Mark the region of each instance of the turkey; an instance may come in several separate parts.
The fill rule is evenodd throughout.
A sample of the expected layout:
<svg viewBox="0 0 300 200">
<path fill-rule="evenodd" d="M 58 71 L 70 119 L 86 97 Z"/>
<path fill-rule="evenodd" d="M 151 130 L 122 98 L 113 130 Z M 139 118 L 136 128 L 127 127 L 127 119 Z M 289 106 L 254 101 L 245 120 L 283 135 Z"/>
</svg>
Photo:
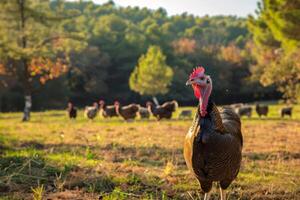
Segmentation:
<svg viewBox="0 0 300 200">
<path fill-rule="evenodd" d="M 268 110 L 268 105 L 264 105 L 256 104 L 255 109 L 259 117 L 264 116 L 266 116 L 267 117 L 269 109 Z"/>
<path fill-rule="evenodd" d="M 140 116 L 141 119 L 149 119 L 150 115 L 150 114 L 147 108 L 140 106 L 139 107 L 139 111 L 138 112 Z"/>
<path fill-rule="evenodd" d="M 188 119 L 192 118 L 192 111 L 190 110 L 182 110 L 179 115 L 179 119 L 183 119 L 187 118 Z"/>
<path fill-rule="evenodd" d="M 236 104 L 231 104 L 230 107 L 234 109 L 239 108 L 244 106 L 244 104 L 242 103 L 234 103 Z"/>
<path fill-rule="evenodd" d="M 173 118 L 172 117 L 172 113 L 175 112 L 178 106 L 178 105 L 177 101 L 173 100 L 174 101 L 169 101 L 164 103 L 164 104 L 159 106 L 155 106 L 152 102 L 147 102 L 147 107 L 150 113 L 159 120 L 164 118 L 169 119 Z"/>
<path fill-rule="evenodd" d="M 137 113 L 139 109 L 139 105 L 135 104 L 131 104 L 126 106 L 121 106 L 119 102 L 115 102 L 115 105 L 116 113 L 124 119 L 127 120 L 131 119 L 135 119 L 135 118 L 137 115 Z"/>
<path fill-rule="evenodd" d="M 284 118 L 285 115 L 288 115 L 291 119 L 292 115 L 292 107 L 288 107 L 290 106 L 286 107 L 285 107 L 280 110 L 281 117 Z"/>
<path fill-rule="evenodd" d="M 235 109 L 235 111 L 240 117 L 244 116 L 248 116 L 246 117 L 250 118 L 252 114 L 252 107 L 250 106 L 245 105 L 240 107 L 239 107 Z"/>
<path fill-rule="evenodd" d="M 118 115 L 115 108 L 115 105 L 111 105 L 107 106 L 103 100 L 101 100 L 99 101 L 100 109 L 100 114 L 105 118 L 118 117 Z"/>
<path fill-rule="evenodd" d="M 74 106 L 72 102 L 69 102 L 68 105 L 67 109 L 68 117 L 71 119 L 76 119 L 77 115 L 77 108 L 75 107 Z"/>
<path fill-rule="evenodd" d="M 220 190 L 221 200 L 225 200 L 226 198 L 225 190 L 237 176 L 241 165 L 243 140 L 241 129 L 241 122 L 239 117 L 229 106 L 219 110 L 210 96 L 212 89 L 212 80 L 210 76 L 206 75 L 203 67 L 197 67 L 191 74 L 186 84 L 191 85 L 194 91 L 194 94 L 199 101 L 198 108 L 192 124 L 186 136 L 184 146 L 184 156 L 187 166 L 192 173 L 198 180 L 201 186 L 201 188 L 205 193 L 204 200 L 209 199 L 211 187 L 213 182 L 218 182 L 220 186 Z"/>
<path fill-rule="evenodd" d="M 96 102 L 92 105 L 94 106 L 87 106 L 85 107 L 84 116 L 89 119 L 93 120 L 97 115 L 98 114 L 99 106 L 97 102 Z"/>
</svg>

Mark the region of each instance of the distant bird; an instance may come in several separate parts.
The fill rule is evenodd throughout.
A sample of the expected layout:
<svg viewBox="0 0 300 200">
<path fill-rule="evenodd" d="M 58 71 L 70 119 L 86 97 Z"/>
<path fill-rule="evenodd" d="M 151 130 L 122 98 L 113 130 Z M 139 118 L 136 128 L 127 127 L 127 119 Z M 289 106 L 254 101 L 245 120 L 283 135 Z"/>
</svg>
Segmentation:
<svg viewBox="0 0 300 200">
<path fill-rule="evenodd" d="M 93 120 L 97 115 L 99 110 L 99 106 L 97 102 L 96 102 L 92 105 L 94 106 L 89 106 L 85 107 L 84 116 L 89 119 Z"/>
<path fill-rule="evenodd" d="M 175 112 L 178 106 L 178 105 L 177 101 L 173 100 L 174 101 L 169 101 L 164 103 L 164 104 L 159 106 L 155 106 L 152 102 L 147 102 L 147 107 L 150 113 L 159 120 L 164 118 L 167 119 L 171 119 L 172 117 L 172 113 Z"/>
<path fill-rule="evenodd" d="M 139 105 L 139 109 L 138 112 L 140 116 L 141 119 L 149 119 L 150 115 L 150 113 L 147 108 L 140 106 Z"/>
<path fill-rule="evenodd" d="M 75 107 L 74 106 L 72 102 L 69 102 L 68 105 L 67 109 L 68 115 L 70 119 L 76 119 L 77 115 L 77 108 Z"/>
<path fill-rule="evenodd" d="M 292 107 L 288 106 L 288 107 L 281 108 L 280 113 L 282 118 L 284 118 L 285 115 L 288 115 L 291 119 L 292 115 Z"/>
<path fill-rule="evenodd" d="M 266 116 L 267 118 L 268 112 L 269 110 L 268 105 L 264 105 L 256 104 L 255 109 L 259 117 L 264 116 Z"/>
<path fill-rule="evenodd" d="M 252 107 L 250 106 L 244 105 L 244 106 L 236 108 L 235 111 L 240 117 L 244 116 L 248 116 L 246 117 L 250 118 L 252 114 Z"/>
<path fill-rule="evenodd" d="M 192 86 L 195 95 L 199 102 L 197 111 L 191 127 L 185 138 L 184 151 L 184 156 L 187 166 L 199 181 L 202 189 L 205 193 L 205 200 L 209 199 L 209 193 L 212 187 L 212 182 L 219 182 L 220 188 L 221 200 L 226 200 L 226 195 L 224 190 L 228 188 L 231 183 L 237 176 L 241 165 L 242 155 L 243 137 L 241 131 L 241 122 L 239 116 L 229 107 L 223 108 L 220 112 L 211 97 L 212 85 L 212 80 L 210 76 L 206 75 L 203 67 L 197 67 L 191 74 L 186 84 Z"/>
<path fill-rule="evenodd" d="M 179 115 L 179 119 L 187 118 L 191 118 L 192 116 L 192 111 L 190 110 L 182 110 Z"/>
<path fill-rule="evenodd" d="M 131 104 L 126 106 L 121 106 L 119 102 L 115 102 L 114 106 L 115 104 L 116 113 L 124 119 L 124 120 L 135 119 L 135 118 L 137 115 L 137 113 L 139 109 L 139 105 L 135 104 Z"/>
<path fill-rule="evenodd" d="M 239 108 L 244 106 L 244 104 L 242 103 L 234 103 L 236 104 L 231 104 L 230 107 L 234 109 Z"/>
<path fill-rule="evenodd" d="M 105 118 L 118 117 L 118 115 L 116 111 L 115 105 L 109 105 L 109 106 L 105 104 L 106 103 L 102 100 L 99 101 L 100 109 L 100 114 Z"/>
</svg>

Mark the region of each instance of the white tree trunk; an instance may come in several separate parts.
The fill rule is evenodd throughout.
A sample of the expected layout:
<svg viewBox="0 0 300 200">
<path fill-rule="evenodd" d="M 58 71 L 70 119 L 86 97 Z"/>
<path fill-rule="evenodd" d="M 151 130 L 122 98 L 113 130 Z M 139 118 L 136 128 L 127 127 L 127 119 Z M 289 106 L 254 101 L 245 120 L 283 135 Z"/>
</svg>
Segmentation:
<svg viewBox="0 0 300 200">
<path fill-rule="evenodd" d="M 32 104 L 32 100 L 31 95 L 25 95 L 25 105 L 23 115 L 23 121 L 29 121 L 30 119 L 30 115 Z"/>
</svg>

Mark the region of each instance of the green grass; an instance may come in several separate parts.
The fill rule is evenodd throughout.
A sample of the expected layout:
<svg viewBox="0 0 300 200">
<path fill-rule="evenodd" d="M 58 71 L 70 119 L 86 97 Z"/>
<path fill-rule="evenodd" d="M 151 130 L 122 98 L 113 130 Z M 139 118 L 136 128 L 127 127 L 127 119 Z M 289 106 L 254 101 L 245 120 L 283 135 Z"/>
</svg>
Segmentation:
<svg viewBox="0 0 300 200">
<path fill-rule="evenodd" d="M 191 176 L 186 167 L 182 154 L 183 140 L 192 120 L 177 120 L 178 112 L 174 114 L 175 119 L 157 122 L 153 118 L 148 121 L 142 120 L 137 120 L 133 122 L 125 122 L 119 118 L 109 120 L 98 118 L 92 121 L 83 118 L 83 114 L 80 110 L 79 117 L 76 121 L 70 121 L 66 116 L 64 111 L 59 111 L 36 112 L 32 114 L 32 120 L 26 124 L 20 121 L 22 113 L 0 113 L 0 199 L 32 199 L 42 194 L 44 198 L 59 198 L 74 199 L 78 198 L 91 199 L 96 199 L 100 197 L 104 199 L 198 199 L 203 197 L 196 180 Z M 300 195 L 300 106 L 294 106 L 293 118 L 280 119 L 278 111 L 281 105 L 271 105 L 269 117 L 260 119 L 255 115 L 250 119 L 242 118 L 242 126 L 245 144 L 243 150 L 243 161 L 240 173 L 228 190 L 229 199 L 297 199 Z M 213 200 L 219 198 L 218 190 L 214 187 L 212 195 Z M 195 109 L 191 108 L 180 108 L 184 109 Z"/>
</svg>

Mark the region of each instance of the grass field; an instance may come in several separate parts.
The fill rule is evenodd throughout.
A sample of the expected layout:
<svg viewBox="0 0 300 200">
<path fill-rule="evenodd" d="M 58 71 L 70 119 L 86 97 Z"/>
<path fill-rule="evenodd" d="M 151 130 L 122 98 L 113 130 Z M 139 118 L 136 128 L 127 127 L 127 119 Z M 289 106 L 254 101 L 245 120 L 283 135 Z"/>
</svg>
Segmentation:
<svg viewBox="0 0 300 200">
<path fill-rule="evenodd" d="M 64 111 L 49 111 L 45 112 L 33 113 L 31 122 L 25 123 L 20 122 L 21 113 L 12 113 L 0 114 L 0 199 L 42 199 L 72 199 L 198 199 L 203 197 L 197 182 L 187 170 L 183 157 L 183 143 L 185 135 L 191 123 L 191 120 L 174 120 L 158 122 L 154 120 L 146 121 L 137 120 L 133 122 L 124 122 L 120 119 L 106 120 L 98 118 L 92 122 L 82 118 L 83 114 L 79 112 L 79 118 L 75 121 L 68 120 Z M 270 118 L 260 119 L 255 116 L 249 119 L 244 117 L 241 124 L 244 137 L 243 162 L 238 178 L 233 183 L 228 190 L 228 199 L 300 199 L 300 105 L 294 108 L 294 115 L 292 119 L 280 119 L 278 113 L 279 106 L 271 106 Z M 219 199 L 218 191 L 214 186 L 212 198 Z"/>
</svg>

